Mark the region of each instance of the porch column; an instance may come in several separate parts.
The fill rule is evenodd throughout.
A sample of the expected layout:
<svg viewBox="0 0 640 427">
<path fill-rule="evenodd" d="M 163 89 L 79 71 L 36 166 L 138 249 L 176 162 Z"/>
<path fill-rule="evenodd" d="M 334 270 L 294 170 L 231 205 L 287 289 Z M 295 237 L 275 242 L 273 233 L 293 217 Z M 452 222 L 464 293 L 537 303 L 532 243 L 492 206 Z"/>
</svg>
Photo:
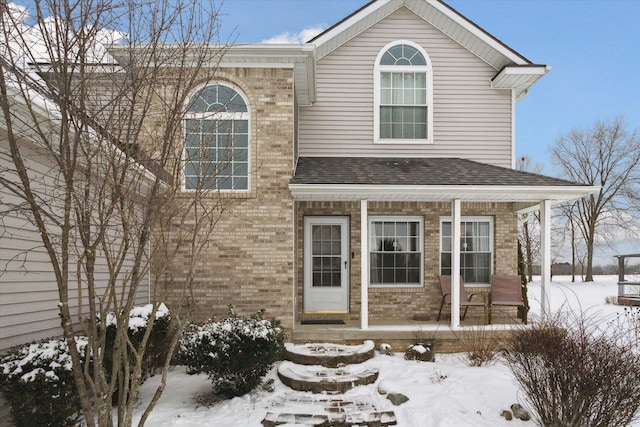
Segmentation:
<svg viewBox="0 0 640 427">
<path fill-rule="evenodd" d="M 360 218 L 361 226 L 361 329 L 368 329 L 368 294 L 369 272 L 368 227 L 368 200 L 361 200 L 361 220 Z"/>
<path fill-rule="evenodd" d="M 541 316 L 543 317 L 549 314 L 550 310 L 549 298 L 547 292 L 547 285 L 549 285 L 551 281 L 551 200 L 545 200 L 540 203 L 541 242 L 541 294 L 540 298 L 541 308 Z"/>
<path fill-rule="evenodd" d="M 451 328 L 460 328 L 460 242 L 461 234 L 460 230 L 461 214 L 461 204 L 460 199 L 453 199 L 451 207 L 451 219 L 452 231 L 451 254 Z"/>
</svg>

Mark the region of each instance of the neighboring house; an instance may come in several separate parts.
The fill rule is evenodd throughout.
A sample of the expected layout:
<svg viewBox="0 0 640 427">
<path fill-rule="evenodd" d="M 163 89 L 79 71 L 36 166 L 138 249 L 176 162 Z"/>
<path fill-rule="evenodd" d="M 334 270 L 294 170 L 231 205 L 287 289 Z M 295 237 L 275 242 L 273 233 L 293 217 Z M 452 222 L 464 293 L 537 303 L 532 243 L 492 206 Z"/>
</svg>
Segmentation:
<svg viewBox="0 0 640 427">
<path fill-rule="evenodd" d="M 13 346 L 39 339 L 62 335 L 59 305 L 60 298 L 53 268 L 37 227 L 25 202 L 4 186 L 0 186 L 0 355 Z M 58 121 L 59 113 L 54 102 L 37 89 L 45 86 L 40 81 L 34 81 L 27 100 L 23 91 L 9 85 L 5 88 L 11 103 L 13 133 L 20 136 L 21 153 L 25 161 L 33 190 L 42 206 L 46 206 L 50 216 L 45 216 L 50 236 L 54 239 L 59 231 L 55 222 L 62 215 L 60 170 L 50 151 L 43 146 L 41 137 L 32 123 L 32 114 L 39 120 L 41 132 L 55 131 L 56 127 L 47 125 Z M 89 316 L 86 286 L 81 285 L 81 292 L 77 291 L 80 283 L 86 283 L 83 272 L 78 278 L 77 266 L 73 261 L 83 249 L 79 240 L 72 242 L 70 250 L 71 268 L 69 286 L 69 303 L 72 316 Z M 2 178 L 17 183 L 19 179 L 9 154 L 10 150 L 6 120 L 0 111 L 0 170 Z M 101 293 L 113 277 L 103 253 L 99 250 L 95 267 L 95 291 Z M 136 304 L 147 304 L 149 300 L 149 286 L 142 286 L 136 296 Z M 127 274 L 133 264 L 132 256 L 123 261 L 121 274 Z M 107 238 L 110 243 L 121 242 L 118 237 Z M 2 409 L 0 406 L 0 424 L 2 419 Z M 78 174 L 82 169 L 82 165 L 78 166 Z"/>
<path fill-rule="evenodd" d="M 517 274 L 517 213 L 541 208 L 543 223 L 543 264 L 550 265 L 549 236 L 550 206 L 594 192 L 593 187 L 513 170 L 515 154 L 515 104 L 550 67 L 533 63 L 439 0 L 375 0 L 303 45 L 234 45 L 222 57 L 215 81 L 202 81 L 194 90 L 185 121 L 185 164 L 182 178 L 185 192 L 195 187 L 195 177 L 204 170 L 218 171 L 205 185 L 233 201 L 232 209 L 219 221 L 209 248 L 202 254 L 194 287 L 198 319 L 224 314 L 229 303 L 243 316 L 264 307 L 267 316 L 280 319 L 295 339 L 305 339 L 296 332 L 304 320 L 340 319 L 358 321 L 362 331 L 371 328 L 369 321 L 401 322 L 416 319 L 436 319 L 441 297 L 437 275 L 455 273 L 456 258 L 466 286 L 488 289 L 492 274 Z M 219 157 L 197 150 L 204 140 Z M 449 323 L 459 325 L 459 312 L 454 309 Z M 543 285 L 549 282 L 549 269 L 543 270 Z"/>
</svg>

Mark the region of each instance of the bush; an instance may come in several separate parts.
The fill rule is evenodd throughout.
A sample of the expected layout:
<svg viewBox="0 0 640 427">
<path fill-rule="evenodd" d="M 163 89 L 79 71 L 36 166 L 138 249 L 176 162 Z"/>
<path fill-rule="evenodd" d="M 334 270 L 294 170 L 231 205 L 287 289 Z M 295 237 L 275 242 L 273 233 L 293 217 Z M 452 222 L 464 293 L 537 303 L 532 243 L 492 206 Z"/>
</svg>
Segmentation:
<svg viewBox="0 0 640 427">
<path fill-rule="evenodd" d="M 142 363 L 143 381 L 151 373 L 163 366 L 166 358 L 170 356 L 166 350 L 166 342 L 171 322 L 169 310 L 164 304 L 160 304 L 156 312 L 154 321 L 146 346 Z M 152 303 L 147 305 L 135 307 L 130 310 L 127 331 L 128 337 L 136 351 L 140 351 L 143 338 L 146 332 L 148 321 L 153 309 Z M 117 321 L 114 313 L 108 313 L 106 322 L 107 328 L 106 332 L 105 349 L 103 363 L 107 377 L 111 376 L 114 356 L 112 349 L 115 345 L 117 330 Z M 130 370 L 135 366 L 135 353 L 128 347 Z M 113 404 L 117 403 L 119 386 L 113 396 Z"/>
<path fill-rule="evenodd" d="M 406 350 L 404 356 L 405 360 L 415 360 L 420 361 L 435 362 L 435 356 L 432 350 L 432 345 L 429 343 L 419 343 L 414 345 L 409 345 Z"/>
<path fill-rule="evenodd" d="M 75 426 L 80 416 L 80 403 L 73 377 L 71 360 L 66 342 L 61 338 L 52 338 L 29 344 L 15 347 L 0 359 L 0 389 L 10 407 L 13 419 L 17 427 L 28 426 Z M 76 341 L 79 350 L 83 353 L 86 346 L 86 339 L 78 337 Z"/>
<path fill-rule="evenodd" d="M 634 346 L 625 344 L 617 331 L 603 331 L 582 319 L 570 320 L 566 318 L 556 318 L 527 329 L 518 330 L 513 336 L 513 347 L 505 355 L 506 361 L 525 394 L 528 403 L 538 416 L 540 424 L 546 426 L 616 426 L 629 425 L 640 405 L 640 358 Z"/>
<path fill-rule="evenodd" d="M 264 309 L 247 319 L 238 318 L 230 307 L 231 317 L 219 322 L 211 320 L 201 326 L 192 326 L 183 333 L 180 342 L 180 362 L 189 367 L 193 373 L 206 373 L 213 382 L 213 392 L 228 398 L 245 394 L 258 386 L 275 361 L 279 360 L 284 347 L 285 336 L 278 323 L 263 319 Z"/>
<path fill-rule="evenodd" d="M 477 327 L 466 327 L 458 334 L 456 334 L 466 362 L 470 367 L 477 367 L 488 366 L 494 363 L 497 355 L 502 348 L 501 341 L 495 336 L 495 331 L 489 330 L 482 326 Z"/>
</svg>

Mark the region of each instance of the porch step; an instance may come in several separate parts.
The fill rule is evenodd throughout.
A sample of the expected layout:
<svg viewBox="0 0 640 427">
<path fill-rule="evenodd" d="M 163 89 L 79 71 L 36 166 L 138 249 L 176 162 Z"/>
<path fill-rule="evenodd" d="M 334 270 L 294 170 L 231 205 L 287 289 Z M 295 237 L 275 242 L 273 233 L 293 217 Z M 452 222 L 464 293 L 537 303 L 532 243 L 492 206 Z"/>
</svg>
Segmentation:
<svg viewBox="0 0 640 427">
<path fill-rule="evenodd" d="M 347 345 L 324 343 L 312 343 L 300 345 L 296 345 L 289 343 L 285 344 L 284 359 L 300 365 L 318 365 L 333 368 L 345 365 L 361 363 L 372 358 L 375 353 L 374 349 L 375 347 L 374 342 L 370 340 L 366 340 L 362 345 L 357 345 L 351 346 Z"/>
<path fill-rule="evenodd" d="M 278 376 L 283 383 L 294 390 L 303 391 L 310 391 L 314 393 L 331 392 L 344 393 L 356 386 L 374 383 L 377 379 L 379 373 L 378 369 L 369 369 L 355 365 L 349 365 L 337 368 L 331 368 L 315 365 L 311 366 L 307 365 L 301 365 L 288 361 L 283 361 L 278 368 Z"/>
</svg>

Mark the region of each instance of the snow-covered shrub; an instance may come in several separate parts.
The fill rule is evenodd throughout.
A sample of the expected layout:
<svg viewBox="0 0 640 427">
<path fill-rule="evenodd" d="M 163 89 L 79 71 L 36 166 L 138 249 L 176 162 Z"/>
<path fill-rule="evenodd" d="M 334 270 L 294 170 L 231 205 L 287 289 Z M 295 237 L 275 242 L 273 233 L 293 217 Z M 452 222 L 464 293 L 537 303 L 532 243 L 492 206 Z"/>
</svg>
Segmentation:
<svg viewBox="0 0 640 427">
<path fill-rule="evenodd" d="M 171 323 L 170 313 L 165 304 L 160 304 L 155 314 L 155 318 L 146 347 L 143 363 L 143 369 L 145 374 L 149 373 L 163 365 L 165 360 L 169 356 L 165 350 L 166 341 Z M 127 333 L 132 345 L 137 349 L 140 349 L 153 308 L 153 304 L 148 304 L 144 306 L 134 307 L 129 311 L 128 329 Z M 110 349 L 114 347 L 117 333 L 117 320 L 114 313 L 108 313 L 106 323 L 107 327 L 105 348 Z M 110 367 L 112 362 L 110 359 L 112 355 L 108 350 L 105 354 L 105 362 Z M 130 363 L 134 363 L 132 359 Z"/>
<path fill-rule="evenodd" d="M 512 346 L 504 357 L 524 393 L 527 402 L 537 415 L 539 425 L 550 426 L 621 426 L 630 424 L 640 406 L 640 356 L 635 345 L 630 345 L 619 339 L 620 330 L 602 330 L 601 325 L 584 319 L 568 319 L 560 317 L 542 322 L 533 327 L 519 330 L 514 333 Z"/>
<path fill-rule="evenodd" d="M 80 404 L 72 373 L 72 362 L 66 342 L 61 338 L 52 338 L 12 348 L 7 354 L 0 358 L 0 389 L 11 410 L 12 417 L 17 427 L 28 426 L 69 426 L 76 425 L 80 412 Z M 83 337 L 76 337 L 76 346 L 83 355 L 87 342 Z"/>
<path fill-rule="evenodd" d="M 164 304 L 160 304 L 156 311 L 155 318 L 144 352 L 144 356 L 141 363 L 143 380 L 151 373 L 163 366 L 166 358 L 170 356 L 166 350 L 166 343 L 171 322 L 170 312 Z M 142 343 L 153 308 L 152 303 L 144 306 L 133 307 L 130 311 L 128 317 L 128 326 L 127 335 L 131 345 L 135 348 L 135 352 L 127 345 L 129 367 L 130 371 L 134 368 L 136 361 L 135 353 L 140 352 Z M 115 313 L 111 312 L 106 317 L 106 331 L 105 350 L 103 354 L 103 364 L 107 378 L 111 379 L 114 357 L 121 357 L 113 352 L 116 342 L 118 321 Z M 121 383 L 127 378 L 132 379 L 126 375 L 120 375 L 119 383 L 112 397 L 113 404 L 118 403 Z"/>
<path fill-rule="evenodd" d="M 248 319 L 239 319 L 230 307 L 231 317 L 218 322 L 211 320 L 200 326 L 193 325 L 184 332 L 180 341 L 180 362 L 189 367 L 193 373 L 206 373 L 213 382 L 213 391 L 221 396 L 230 397 L 243 395 L 258 386 L 275 361 L 279 360 L 284 347 L 285 336 L 277 321 L 273 322 L 263 319 L 264 310 L 259 311 Z"/>
<path fill-rule="evenodd" d="M 432 350 L 432 347 L 430 343 L 420 343 L 413 345 L 409 345 L 406 350 L 404 356 L 405 360 L 413 360 L 433 362 L 435 361 L 435 356 Z"/>
</svg>

